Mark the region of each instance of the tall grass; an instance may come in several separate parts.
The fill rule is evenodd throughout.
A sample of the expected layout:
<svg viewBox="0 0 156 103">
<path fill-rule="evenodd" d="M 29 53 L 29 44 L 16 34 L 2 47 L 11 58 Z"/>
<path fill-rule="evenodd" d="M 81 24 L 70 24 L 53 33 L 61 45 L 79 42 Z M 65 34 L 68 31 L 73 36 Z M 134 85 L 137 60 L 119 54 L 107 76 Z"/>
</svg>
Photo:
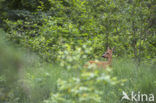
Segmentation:
<svg viewBox="0 0 156 103">
<path fill-rule="evenodd" d="M 155 67 L 153 63 L 153 66 L 149 63 L 151 62 L 142 63 L 142 64 L 138 66 L 138 65 L 133 59 L 123 58 L 118 59 L 116 58 L 113 62 L 113 66 L 112 75 L 113 75 L 121 79 L 121 78 L 125 78 L 127 80 L 122 87 L 117 87 L 118 90 L 120 90 L 120 91 L 116 91 L 117 94 L 121 95 L 123 90 L 130 94 L 133 91 L 137 93 L 139 92 L 143 94 L 154 94 L 156 97 L 156 84 L 155 86 L 156 77 L 155 72 L 156 74 L 156 68 L 153 68 Z M 118 101 L 119 103 L 122 101 Z M 120 96 L 119 96 L 120 98 L 122 97 Z"/>
<path fill-rule="evenodd" d="M 100 88 L 100 89 L 102 93 L 102 103 L 121 103 L 122 92 L 123 91 L 124 91 L 129 94 L 133 91 L 137 93 L 139 92 L 143 94 L 152 94 L 156 95 L 156 69 L 152 67 L 154 67 L 154 66 L 147 64 L 141 64 L 139 67 L 132 59 L 122 58 L 117 58 L 113 60 L 113 65 L 111 69 L 110 75 L 113 77 L 118 77 L 116 78 L 120 80 L 124 80 L 124 83 L 115 86 L 107 85 L 106 85 L 102 83 L 96 88 Z M 33 103 L 42 101 L 49 98 L 51 92 L 53 92 L 57 93 L 58 91 L 57 84 L 57 80 L 59 79 L 68 80 L 75 76 L 76 73 L 78 77 L 77 70 L 70 72 L 63 68 L 57 65 L 47 64 L 44 65 L 39 67 L 40 68 L 36 67 L 35 69 L 29 68 L 29 71 L 27 71 L 26 80 L 30 82 L 29 83 L 28 85 L 31 85 L 31 89 L 32 101 Z M 127 101 L 126 101 L 122 101 L 124 103 L 131 103 Z M 100 70 L 101 72 L 105 70 Z"/>
</svg>

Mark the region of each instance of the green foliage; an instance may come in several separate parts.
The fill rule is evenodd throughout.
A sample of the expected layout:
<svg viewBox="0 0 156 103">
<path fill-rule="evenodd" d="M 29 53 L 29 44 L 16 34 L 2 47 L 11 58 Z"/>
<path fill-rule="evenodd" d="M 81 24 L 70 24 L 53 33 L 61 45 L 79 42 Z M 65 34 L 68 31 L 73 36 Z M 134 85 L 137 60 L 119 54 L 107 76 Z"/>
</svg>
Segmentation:
<svg viewBox="0 0 156 103">
<path fill-rule="evenodd" d="M 124 80 L 117 80 L 117 78 L 115 77 L 110 77 L 110 72 L 108 67 L 107 70 L 98 70 L 95 65 L 92 65 L 93 68 L 91 69 L 90 67 L 86 69 L 81 70 L 81 71 L 78 76 L 76 76 L 69 78 L 66 80 L 58 79 L 57 82 L 57 88 L 58 88 L 56 93 L 52 91 L 51 94 L 51 95 L 48 100 L 44 100 L 44 103 L 81 103 L 85 102 L 86 103 L 100 103 L 103 101 L 103 97 L 105 94 L 103 87 L 114 87 L 118 85 L 118 86 L 122 84 L 123 84 Z M 108 91 L 114 94 L 115 94 L 115 92 L 111 90 L 110 91 Z M 75 67 L 75 65 L 71 66 L 74 67 Z"/>
<path fill-rule="evenodd" d="M 145 93 L 153 93 L 156 95 L 155 65 L 156 61 L 155 59 L 156 53 L 156 28 L 155 6 L 156 2 L 153 0 L 86 0 L 0 0 L 0 22 L 1 26 L 7 33 L 1 32 L 0 39 L 0 102 L 15 103 L 96 103 L 120 103 L 121 95 L 122 91 L 130 92 L 133 91 L 139 91 Z M 108 47 L 115 47 L 115 51 L 112 56 L 116 58 L 113 63 L 113 68 L 104 70 L 98 68 L 94 65 L 91 65 L 87 68 L 84 67 L 87 61 L 95 58 L 99 60 L 105 50 Z M 25 50 L 17 48 L 14 50 L 15 46 L 10 46 L 10 41 L 17 46 L 21 46 L 39 55 L 40 59 L 32 54 L 20 52 Z M 129 58 L 132 58 L 135 57 L 135 61 L 129 60 Z M 1 40 L 5 38 L 8 42 Z M 136 63 L 140 61 L 140 66 Z"/>
<path fill-rule="evenodd" d="M 138 67 L 131 59 L 123 58 L 113 58 L 113 68 L 108 68 L 104 70 L 96 67 L 96 65 L 91 65 L 87 68 L 83 67 L 84 63 L 83 59 L 87 59 L 86 56 L 91 53 L 92 49 L 89 49 L 89 47 L 84 45 L 83 48 L 77 47 L 74 49 L 69 45 L 64 45 L 63 49 L 58 52 L 59 55 L 57 59 L 62 66 L 46 63 L 42 63 L 38 60 L 36 56 L 30 55 L 17 51 L 17 48 L 10 47 L 7 43 L 1 40 L 0 53 L 1 57 L 3 57 L 0 61 L 1 66 L 0 69 L 1 70 L 0 75 L 0 94 L 1 92 L 0 100 L 1 102 L 16 103 L 37 103 L 35 102 L 42 103 L 65 103 L 69 102 L 82 103 L 82 102 L 89 103 L 101 103 L 99 102 L 108 103 L 121 103 L 121 95 L 123 90 L 128 93 L 132 91 L 139 91 L 142 93 L 152 93 L 156 96 L 155 73 L 155 60 L 146 63 L 142 64 Z M 0 37 L 4 40 L 4 35 Z M 19 63 L 21 68 L 19 69 Z"/>
<path fill-rule="evenodd" d="M 149 19 L 151 16 L 152 9 L 147 6 L 154 2 L 150 1 L 147 2 L 143 1 L 138 1 L 136 0 L 132 2 L 122 1 L 117 1 L 111 0 L 105 1 L 101 0 L 95 1 L 80 1 L 82 0 L 74 1 L 56 1 L 50 0 L 48 6 L 46 2 L 40 1 L 40 5 L 38 7 L 36 12 L 32 12 L 24 10 L 17 10 L 13 12 L 18 16 L 17 21 L 4 20 L 7 24 L 7 28 L 9 33 L 8 38 L 31 49 L 39 54 L 40 56 L 48 61 L 56 62 L 57 54 L 60 49 L 62 49 L 64 44 L 70 45 L 73 49 L 76 46 L 81 46 L 84 44 L 93 47 L 92 54 L 95 55 L 91 57 L 94 58 L 97 56 L 100 56 L 107 46 L 116 47 L 116 55 L 121 56 L 125 55 L 125 54 L 129 57 L 134 57 L 140 59 L 141 57 L 150 58 L 154 58 L 155 54 L 155 31 L 153 27 L 148 27 L 150 26 Z M 85 42 L 89 40 L 91 42 Z"/>
</svg>

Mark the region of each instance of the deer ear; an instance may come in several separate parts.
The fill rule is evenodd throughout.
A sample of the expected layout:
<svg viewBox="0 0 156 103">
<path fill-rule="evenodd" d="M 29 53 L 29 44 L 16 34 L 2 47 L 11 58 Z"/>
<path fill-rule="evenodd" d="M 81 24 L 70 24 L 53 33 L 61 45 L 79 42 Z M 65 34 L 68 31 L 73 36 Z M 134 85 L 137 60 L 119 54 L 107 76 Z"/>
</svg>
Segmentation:
<svg viewBox="0 0 156 103">
<path fill-rule="evenodd" d="M 115 47 L 113 47 L 112 50 L 113 52 L 115 49 Z"/>
<path fill-rule="evenodd" d="M 110 50 L 109 46 L 108 48 L 107 46 L 107 50 Z"/>
</svg>

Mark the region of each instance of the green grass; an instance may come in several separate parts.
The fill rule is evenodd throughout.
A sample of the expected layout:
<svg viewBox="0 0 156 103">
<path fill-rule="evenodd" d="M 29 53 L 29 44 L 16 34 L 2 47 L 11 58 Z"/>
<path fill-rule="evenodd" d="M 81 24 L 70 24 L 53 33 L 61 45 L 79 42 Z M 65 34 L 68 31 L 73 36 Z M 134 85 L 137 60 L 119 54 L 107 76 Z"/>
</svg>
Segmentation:
<svg viewBox="0 0 156 103">
<path fill-rule="evenodd" d="M 105 85 L 102 83 L 101 83 L 100 91 L 101 89 L 103 93 L 102 99 L 103 103 L 121 103 L 122 91 L 124 91 L 128 93 L 131 93 L 131 91 L 149 94 L 153 94 L 156 95 L 156 72 L 155 68 L 152 67 L 152 65 L 146 64 L 142 64 L 138 67 L 132 59 L 127 59 L 123 58 L 117 59 L 117 58 L 113 60 L 113 67 L 110 74 L 112 77 L 116 77 L 120 80 L 121 79 L 125 79 L 126 81 L 122 84 L 124 85 L 109 86 L 111 85 Z M 68 71 L 62 67 L 50 64 L 44 64 L 42 67 L 41 65 L 38 69 L 38 65 L 34 70 L 33 68 L 29 68 L 27 72 L 26 78 L 29 82 L 28 86 L 29 85 L 31 85 L 31 93 L 30 93 L 32 97 L 31 100 L 34 103 L 43 101 L 43 99 L 47 99 L 49 96 L 50 92 L 54 92 L 57 93 L 58 91 L 57 84 L 57 80 L 59 79 L 68 80 L 74 76 L 78 76 L 78 71 Z M 124 100 L 123 103 L 126 103 Z M 127 102 L 127 103 L 131 103 L 129 102 Z"/>
<path fill-rule="evenodd" d="M 133 91 L 137 93 L 139 92 L 143 94 L 145 93 L 146 94 L 151 94 L 151 93 L 155 95 L 156 95 L 156 84 L 155 86 L 156 77 L 155 72 L 156 74 L 156 68 L 152 68 L 155 67 L 149 64 L 143 64 L 143 62 L 140 66 L 136 66 L 138 65 L 133 61 L 135 60 L 130 59 L 122 58 L 120 59 L 115 59 L 113 62 L 113 70 L 112 75 L 113 75 L 119 78 L 120 79 L 126 78 L 124 79 L 128 80 L 124 83 L 123 87 L 118 87 L 116 88 L 119 89 L 123 88 L 122 89 L 122 91 L 126 91 L 127 93 L 131 93 Z M 118 94 L 122 94 L 121 91 L 120 93 L 116 93 Z"/>
</svg>

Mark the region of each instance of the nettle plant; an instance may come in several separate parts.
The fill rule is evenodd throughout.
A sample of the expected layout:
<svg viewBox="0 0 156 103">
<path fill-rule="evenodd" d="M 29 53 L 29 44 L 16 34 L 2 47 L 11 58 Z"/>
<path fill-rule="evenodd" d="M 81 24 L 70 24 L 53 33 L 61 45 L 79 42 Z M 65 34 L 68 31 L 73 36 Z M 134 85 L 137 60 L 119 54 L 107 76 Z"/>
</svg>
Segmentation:
<svg viewBox="0 0 156 103">
<path fill-rule="evenodd" d="M 87 55 L 91 53 L 92 49 L 93 48 L 89 48 L 85 45 L 84 45 L 81 47 L 75 47 L 74 49 L 70 46 L 72 45 L 66 44 L 61 48 L 63 49 L 58 52 L 57 60 L 60 64 L 60 65 L 66 69 L 70 70 L 73 69 L 80 69 L 78 70 L 82 69 L 82 66 L 87 59 Z"/>
<path fill-rule="evenodd" d="M 101 103 L 102 101 L 103 96 L 105 95 L 104 92 L 105 90 L 102 88 L 105 87 L 109 86 L 115 87 L 115 86 L 123 84 L 124 80 L 119 80 L 115 77 L 111 77 L 110 74 L 110 69 L 108 68 L 107 70 L 99 69 L 95 69 L 91 70 L 90 68 L 84 68 L 80 73 L 80 75 L 76 77 L 72 77 L 66 80 L 64 80 L 58 79 L 57 84 L 57 88 L 58 88 L 56 92 L 52 92 L 50 97 L 48 100 L 44 100 L 44 103 L 80 103 Z M 113 92 L 113 89 L 112 91 L 109 92 Z"/>
</svg>

